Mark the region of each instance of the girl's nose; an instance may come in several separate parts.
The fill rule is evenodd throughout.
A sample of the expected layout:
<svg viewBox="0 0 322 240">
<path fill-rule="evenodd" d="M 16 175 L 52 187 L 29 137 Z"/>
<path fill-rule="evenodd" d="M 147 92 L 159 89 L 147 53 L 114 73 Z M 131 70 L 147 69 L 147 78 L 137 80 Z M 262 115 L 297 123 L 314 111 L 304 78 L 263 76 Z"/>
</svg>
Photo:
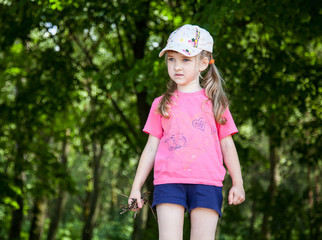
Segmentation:
<svg viewBox="0 0 322 240">
<path fill-rule="evenodd" d="M 180 70 L 182 68 L 180 63 L 176 62 L 175 65 L 175 70 Z"/>
</svg>

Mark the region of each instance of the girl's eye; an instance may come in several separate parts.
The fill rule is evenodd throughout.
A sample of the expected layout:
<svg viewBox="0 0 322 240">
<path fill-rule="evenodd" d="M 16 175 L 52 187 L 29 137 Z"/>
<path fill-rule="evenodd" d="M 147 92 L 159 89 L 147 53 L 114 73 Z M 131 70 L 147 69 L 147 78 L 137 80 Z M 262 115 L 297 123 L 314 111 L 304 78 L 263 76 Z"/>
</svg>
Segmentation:
<svg viewBox="0 0 322 240">
<path fill-rule="evenodd" d="M 186 58 L 182 60 L 185 62 L 187 62 L 191 60 L 187 58 Z"/>
<path fill-rule="evenodd" d="M 174 61 L 174 58 L 169 57 L 168 60 L 169 61 Z"/>
</svg>

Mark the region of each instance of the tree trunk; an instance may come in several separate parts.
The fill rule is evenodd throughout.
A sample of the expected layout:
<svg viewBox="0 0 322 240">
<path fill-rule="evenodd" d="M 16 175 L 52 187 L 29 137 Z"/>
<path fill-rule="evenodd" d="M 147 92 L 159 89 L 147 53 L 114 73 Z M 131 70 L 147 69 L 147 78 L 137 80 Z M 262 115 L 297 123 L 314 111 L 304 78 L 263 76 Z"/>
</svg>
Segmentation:
<svg viewBox="0 0 322 240">
<path fill-rule="evenodd" d="M 313 208 L 314 203 L 313 200 L 313 190 L 311 184 L 312 186 L 311 175 L 311 168 L 309 164 L 307 167 L 307 173 L 308 191 L 308 211 L 309 219 L 313 219 L 312 218 L 314 214 L 313 211 L 314 211 Z M 310 229 L 309 233 L 310 239 L 313 239 L 313 228 L 312 221 L 310 221 L 309 229 Z"/>
<path fill-rule="evenodd" d="M 51 217 L 51 220 L 47 235 L 47 240 L 55 240 L 60 220 L 67 200 L 67 192 L 61 188 L 60 188 L 58 197 L 56 200 L 56 205 L 55 205 L 53 213 Z"/>
<path fill-rule="evenodd" d="M 256 200 L 254 200 L 252 201 L 251 210 L 251 215 L 250 224 L 249 231 L 249 235 L 248 239 L 254 239 L 254 235 L 253 237 L 254 232 L 256 215 L 256 209 L 255 211 L 256 207 L 255 209 L 256 205 Z"/>
<path fill-rule="evenodd" d="M 65 206 L 65 204 L 67 200 L 67 193 L 60 185 L 59 190 L 58 198 L 56 200 L 56 204 L 53 212 L 51 218 L 51 220 L 47 236 L 47 240 L 53 240 L 55 239 L 62 213 Z M 61 163 L 66 169 L 67 165 L 68 145 L 67 141 L 67 137 L 65 137 L 63 141 L 61 157 Z"/>
<path fill-rule="evenodd" d="M 320 192 L 321 188 L 320 185 L 321 183 L 319 179 L 320 174 L 319 163 L 317 163 L 315 171 L 314 184 L 314 209 L 318 209 L 321 204 L 321 197 Z M 321 219 L 319 214 L 315 213 L 315 215 L 314 220 L 315 218 L 314 225 L 313 238 L 311 239 L 317 240 L 319 235 L 320 237 L 321 235 L 321 224 L 320 219 Z M 321 211 L 320 212 L 321 214 Z"/>
<path fill-rule="evenodd" d="M 145 207 L 137 216 L 135 221 L 134 222 L 134 229 L 132 235 L 132 240 L 138 240 L 149 239 L 146 235 L 146 231 L 148 223 L 146 222 L 151 220 L 154 222 L 153 218 L 154 218 L 152 213 L 149 209 Z M 144 126 L 149 113 L 150 107 L 150 106 L 146 101 L 147 95 L 147 91 L 142 91 L 144 92 L 137 93 L 137 101 L 138 113 L 140 121 L 140 129 L 143 129 Z M 147 192 L 153 193 L 153 173 L 151 172 L 148 177 L 144 186 L 141 191 L 143 193 L 149 191 Z"/>
<path fill-rule="evenodd" d="M 278 164 L 279 162 L 277 152 L 277 148 L 272 136 L 270 136 L 269 141 L 269 151 L 270 169 L 270 173 L 269 178 L 270 178 L 267 197 L 266 201 L 266 205 L 263 217 L 261 234 L 261 238 L 265 240 L 269 240 L 271 235 L 270 234 L 270 228 L 271 214 L 272 208 L 274 205 L 275 198 L 276 188 L 278 181 L 279 175 L 278 168 Z"/>
<path fill-rule="evenodd" d="M 319 175 L 319 166 L 317 162 L 317 165 L 313 165 L 313 167 L 309 165 L 308 164 L 307 170 L 308 192 L 308 202 L 309 204 L 308 213 L 310 221 L 309 224 L 309 239 L 316 240 L 317 240 L 320 235 L 320 224 L 319 217 L 317 211 L 319 207 L 319 179 L 318 181 Z"/>
<path fill-rule="evenodd" d="M 16 201 L 19 207 L 19 208 L 12 211 L 12 215 L 10 228 L 9 233 L 9 240 L 20 240 L 20 236 L 23 218 L 23 214 L 24 202 L 23 198 L 20 194 L 18 197 L 17 195 Z M 16 182 L 15 185 L 16 186 L 21 190 L 22 190 L 22 186 L 15 181 Z M 20 181 L 22 182 L 21 178 Z"/>
<path fill-rule="evenodd" d="M 100 162 L 102 157 L 103 149 L 103 144 L 98 144 L 93 140 L 92 146 L 93 150 L 93 190 L 94 191 L 90 192 L 89 199 L 89 205 L 88 214 L 85 213 L 85 224 L 83 228 L 82 239 L 83 240 L 90 240 L 92 239 L 94 227 L 97 219 L 98 213 L 99 198 L 100 192 Z"/>
<path fill-rule="evenodd" d="M 15 176 L 14 183 L 16 187 L 20 190 L 20 194 L 17 194 L 16 199 L 15 199 L 18 205 L 18 208 L 13 210 L 12 213 L 11 223 L 9 233 L 9 240 L 20 240 L 20 237 L 23 219 L 24 200 L 23 197 L 24 189 L 23 187 L 24 183 L 23 162 L 23 151 L 21 145 L 21 143 L 17 141 L 16 146 L 17 153 L 16 156 L 14 164 L 14 170 Z"/>
<path fill-rule="evenodd" d="M 41 240 L 42 238 L 44 228 L 44 224 L 46 216 L 47 203 L 47 199 L 45 197 L 41 197 L 35 200 L 33 211 L 33 217 L 31 227 L 30 229 L 29 240 Z"/>
<path fill-rule="evenodd" d="M 135 42 L 132 42 L 132 47 L 134 54 L 135 59 L 139 60 L 144 58 L 144 52 L 146 44 L 148 37 L 148 32 L 147 23 L 148 21 L 147 16 L 149 16 L 150 2 L 149 0 L 142 4 L 142 9 L 145 13 L 141 19 L 136 19 L 135 23 L 136 29 L 138 29 L 136 37 Z M 151 211 L 147 208 L 138 214 L 134 223 L 134 230 L 132 236 L 132 240 L 137 240 L 150 239 L 152 238 L 145 235 L 149 234 L 146 232 L 147 226 L 147 221 L 153 218 Z M 143 129 L 150 110 L 150 106 L 147 102 L 147 89 L 142 90 L 144 91 L 136 92 L 137 100 L 137 104 L 138 114 L 140 122 L 140 129 Z M 153 176 L 151 172 L 145 185 L 142 189 L 142 193 L 148 191 L 153 193 Z"/>
</svg>

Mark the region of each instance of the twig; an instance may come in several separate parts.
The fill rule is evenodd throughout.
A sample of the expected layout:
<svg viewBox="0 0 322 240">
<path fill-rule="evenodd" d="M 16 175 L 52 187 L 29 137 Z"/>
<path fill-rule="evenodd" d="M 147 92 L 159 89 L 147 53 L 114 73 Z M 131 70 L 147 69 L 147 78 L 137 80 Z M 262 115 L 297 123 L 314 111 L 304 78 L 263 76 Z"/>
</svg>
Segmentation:
<svg viewBox="0 0 322 240">
<path fill-rule="evenodd" d="M 123 209 L 122 210 L 120 214 L 122 214 L 130 210 L 135 212 L 134 217 L 135 218 L 138 213 L 139 213 L 141 209 L 139 208 L 137 203 L 137 199 L 133 198 L 131 198 L 131 200 L 130 204 L 119 206 Z M 148 196 L 150 195 L 150 192 L 147 192 L 142 194 L 141 198 L 143 201 L 143 206 L 147 204 L 148 204 L 149 208 L 150 208 L 155 219 L 157 221 L 156 215 L 155 214 L 148 200 Z M 129 198 L 129 197 L 123 194 L 119 194 L 124 197 Z"/>
</svg>

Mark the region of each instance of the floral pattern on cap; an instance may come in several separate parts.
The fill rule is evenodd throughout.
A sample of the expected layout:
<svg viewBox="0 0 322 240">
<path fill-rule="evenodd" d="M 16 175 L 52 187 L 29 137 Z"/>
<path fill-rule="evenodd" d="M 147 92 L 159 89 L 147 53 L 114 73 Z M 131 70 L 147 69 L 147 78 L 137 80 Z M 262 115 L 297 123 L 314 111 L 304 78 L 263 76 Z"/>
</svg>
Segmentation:
<svg viewBox="0 0 322 240">
<path fill-rule="evenodd" d="M 191 55 L 191 52 L 187 49 L 182 49 L 183 52 L 189 55 Z"/>
<path fill-rule="evenodd" d="M 198 44 L 200 37 L 200 32 L 198 27 L 196 27 L 196 33 L 195 37 L 190 40 L 188 40 L 188 43 L 192 44 L 193 47 L 198 48 Z M 182 49 L 183 52 L 189 55 L 191 55 L 191 51 L 190 53 L 189 49 Z M 180 40 L 183 41 L 183 39 Z"/>
<path fill-rule="evenodd" d="M 195 38 L 193 38 L 190 40 L 188 40 L 189 43 L 193 43 L 193 47 L 198 48 L 198 44 L 200 37 L 200 32 L 197 26 L 196 29 L 196 34 Z"/>
</svg>

